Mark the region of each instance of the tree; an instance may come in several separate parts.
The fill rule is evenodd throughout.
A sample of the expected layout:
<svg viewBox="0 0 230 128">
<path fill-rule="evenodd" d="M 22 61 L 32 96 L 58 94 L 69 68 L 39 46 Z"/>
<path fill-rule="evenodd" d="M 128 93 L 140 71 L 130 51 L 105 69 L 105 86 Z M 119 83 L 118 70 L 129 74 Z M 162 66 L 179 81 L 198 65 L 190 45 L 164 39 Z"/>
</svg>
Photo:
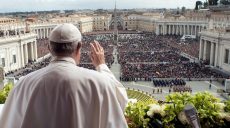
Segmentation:
<svg viewBox="0 0 230 128">
<path fill-rule="evenodd" d="M 202 2 L 200 1 L 196 1 L 195 11 L 196 10 L 198 10 L 200 5 L 202 5 Z"/>
<path fill-rule="evenodd" d="M 183 6 L 181 9 L 181 13 L 184 14 L 186 12 L 186 8 Z"/>
<path fill-rule="evenodd" d="M 203 3 L 203 8 L 206 9 L 208 8 L 208 2 L 207 1 Z"/>
<path fill-rule="evenodd" d="M 218 5 L 218 1 L 220 0 L 209 0 L 208 4 L 209 2 L 209 5 Z"/>
<path fill-rule="evenodd" d="M 230 5 L 230 0 L 220 0 L 220 3 L 224 5 Z"/>
</svg>

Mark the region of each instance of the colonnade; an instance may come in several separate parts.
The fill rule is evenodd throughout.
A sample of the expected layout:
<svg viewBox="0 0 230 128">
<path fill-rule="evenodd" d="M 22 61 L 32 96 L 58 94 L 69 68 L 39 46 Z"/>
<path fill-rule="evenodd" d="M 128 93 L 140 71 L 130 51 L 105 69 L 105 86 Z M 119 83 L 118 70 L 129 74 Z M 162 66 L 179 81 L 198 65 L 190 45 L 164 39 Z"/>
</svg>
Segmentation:
<svg viewBox="0 0 230 128">
<path fill-rule="evenodd" d="M 49 27 L 45 27 L 43 28 L 36 28 L 35 31 L 36 35 L 37 33 L 37 37 L 38 39 L 47 38 L 49 37 L 50 33 L 51 32 L 53 28 Z"/>
<path fill-rule="evenodd" d="M 208 65 L 214 66 L 215 66 L 215 67 L 219 65 L 218 62 L 220 62 L 220 58 L 221 59 L 218 54 L 221 52 L 219 50 L 221 49 L 219 45 L 218 46 L 218 42 L 211 42 L 210 40 L 200 39 L 199 59 L 207 62 L 208 63 L 210 64 Z"/>
<path fill-rule="evenodd" d="M 24 67 L 29 61 L 30 60 L 32 61 L 37 60 L 38 56 L 37 55 L 37 42 L 35 41 L 31 42 L 25 43 L 23 45 L 23 43 L 18 47 L 20 48 L 21 66 L 19 67 Z"/>
<path fill-rule="evenodd" d="M 165 24 L 167 25 L 162 24 L 158 24 L 156 27 L 156 34 L 159 35 L 167 35 L 165 34 L 172 35 L 193 35 L 198 36 L 198 35 L 201 30 L 206 28 L 206 26 L 199 25 L 189 24 L 185 25 L 187 24 Z"/>
</svg>

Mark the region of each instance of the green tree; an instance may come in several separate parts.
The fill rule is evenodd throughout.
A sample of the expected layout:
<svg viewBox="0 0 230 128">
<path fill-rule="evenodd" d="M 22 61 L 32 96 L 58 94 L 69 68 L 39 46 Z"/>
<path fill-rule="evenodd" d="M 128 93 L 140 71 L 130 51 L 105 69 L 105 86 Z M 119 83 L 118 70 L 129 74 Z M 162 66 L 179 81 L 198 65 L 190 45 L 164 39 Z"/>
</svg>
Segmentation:
<svg viewBox="0 0 230 128">
<path fill-rule="evenodd" d="M 184 14 L 186 12 L 186 8 L 183 6 L 181 9 L 181 13 Z"/>
<path fill-rule="evenodd" d="M 224 5 L 230 5 L 230 0 L 220 0 L 220 3 Z"/>
<path fill-rule="evenodd" d="M 208 2 L 206 1 L 204 2 L 203 3 L 203 8 L 206 9 L 208 8 Z"/>
<path fill-rule="evenodd" d="M 208 4 L 209 2 L 209 5 L 218 5 L 218 1 L 220 0 L 209 0 Z"/>
<path fill-rule="evenodd" d="M 200 1 L 196 1 L 195 11 L 196 10 L 198 10 L 200 5 L 202 5 L 202 2 Z"/>
</svg>

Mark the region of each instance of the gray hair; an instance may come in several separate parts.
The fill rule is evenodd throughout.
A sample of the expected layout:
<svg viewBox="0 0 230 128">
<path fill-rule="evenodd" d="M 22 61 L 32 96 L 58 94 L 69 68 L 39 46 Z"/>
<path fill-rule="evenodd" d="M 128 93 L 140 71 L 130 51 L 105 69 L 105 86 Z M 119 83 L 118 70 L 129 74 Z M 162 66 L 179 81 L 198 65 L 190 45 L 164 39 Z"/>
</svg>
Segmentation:
<svg viewBox="0 0 230 128">
<path fill-rule="evenodd" d="M 51 41 L 50 41 L 49 45 L 50 49 L 52 55 L 57 56 L 71 56 L 74 52 L 76 49 L 78 45 L 78 42 L 66 43 L 59 43 Z"/>
</svg>

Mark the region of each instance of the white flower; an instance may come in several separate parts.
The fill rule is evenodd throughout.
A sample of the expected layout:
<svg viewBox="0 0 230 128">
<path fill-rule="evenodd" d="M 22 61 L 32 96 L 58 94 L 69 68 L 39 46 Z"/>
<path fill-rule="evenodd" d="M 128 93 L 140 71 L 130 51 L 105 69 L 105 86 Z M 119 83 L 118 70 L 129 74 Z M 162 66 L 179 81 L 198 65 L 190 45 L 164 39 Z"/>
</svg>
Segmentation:
<svg viewBox="0 0 230 128">
<path fill-rule="evenodd" d="M 215 103 L 215 105 L 219 107 L 221 111 L 224 111 L 224 109 L 226 105 L 223 103 Z"/>
<path fill-rule="evenodd" d="M 221 119 L 224 119 L 226 117 L 226 113 L 225 112 L 221 112 L 220 114 L 219 112 L 217 117 Z"/>
<path fill-rule="evenodd" d="M 230 122 L 230 113 L 226 113 L 225 115 L 225 119 Z"/>
<path fill-rule="evenodd" d="M 137 103 L 137 99 L 128 99 L 128 103 L 134 104 Z"/>
<path fill-rule="evenodd" d="M 165 114 L 164 110 L 165 106 L 161 106 L 157 104 L 153 104 L 149 105 L 150 108 L 148 112 L 147 113 L 148 116 L 153 117 L 154 114 L 160 114 L 162 116 L 166 115 Z"/>
<path fill-rule="evenodd" d="M 147 114 L 149 117 L 153 117 L 154 113 L 153 109 L 150 109 L 147 113 Z"/>
<path fill-rule="evenodd" d="M 184 112 L 180 112 L 178 115 L 178 118 L 182 124 L 188 124 L 189 122 L 186 117 L 185 113 Z"/>
</svg>

